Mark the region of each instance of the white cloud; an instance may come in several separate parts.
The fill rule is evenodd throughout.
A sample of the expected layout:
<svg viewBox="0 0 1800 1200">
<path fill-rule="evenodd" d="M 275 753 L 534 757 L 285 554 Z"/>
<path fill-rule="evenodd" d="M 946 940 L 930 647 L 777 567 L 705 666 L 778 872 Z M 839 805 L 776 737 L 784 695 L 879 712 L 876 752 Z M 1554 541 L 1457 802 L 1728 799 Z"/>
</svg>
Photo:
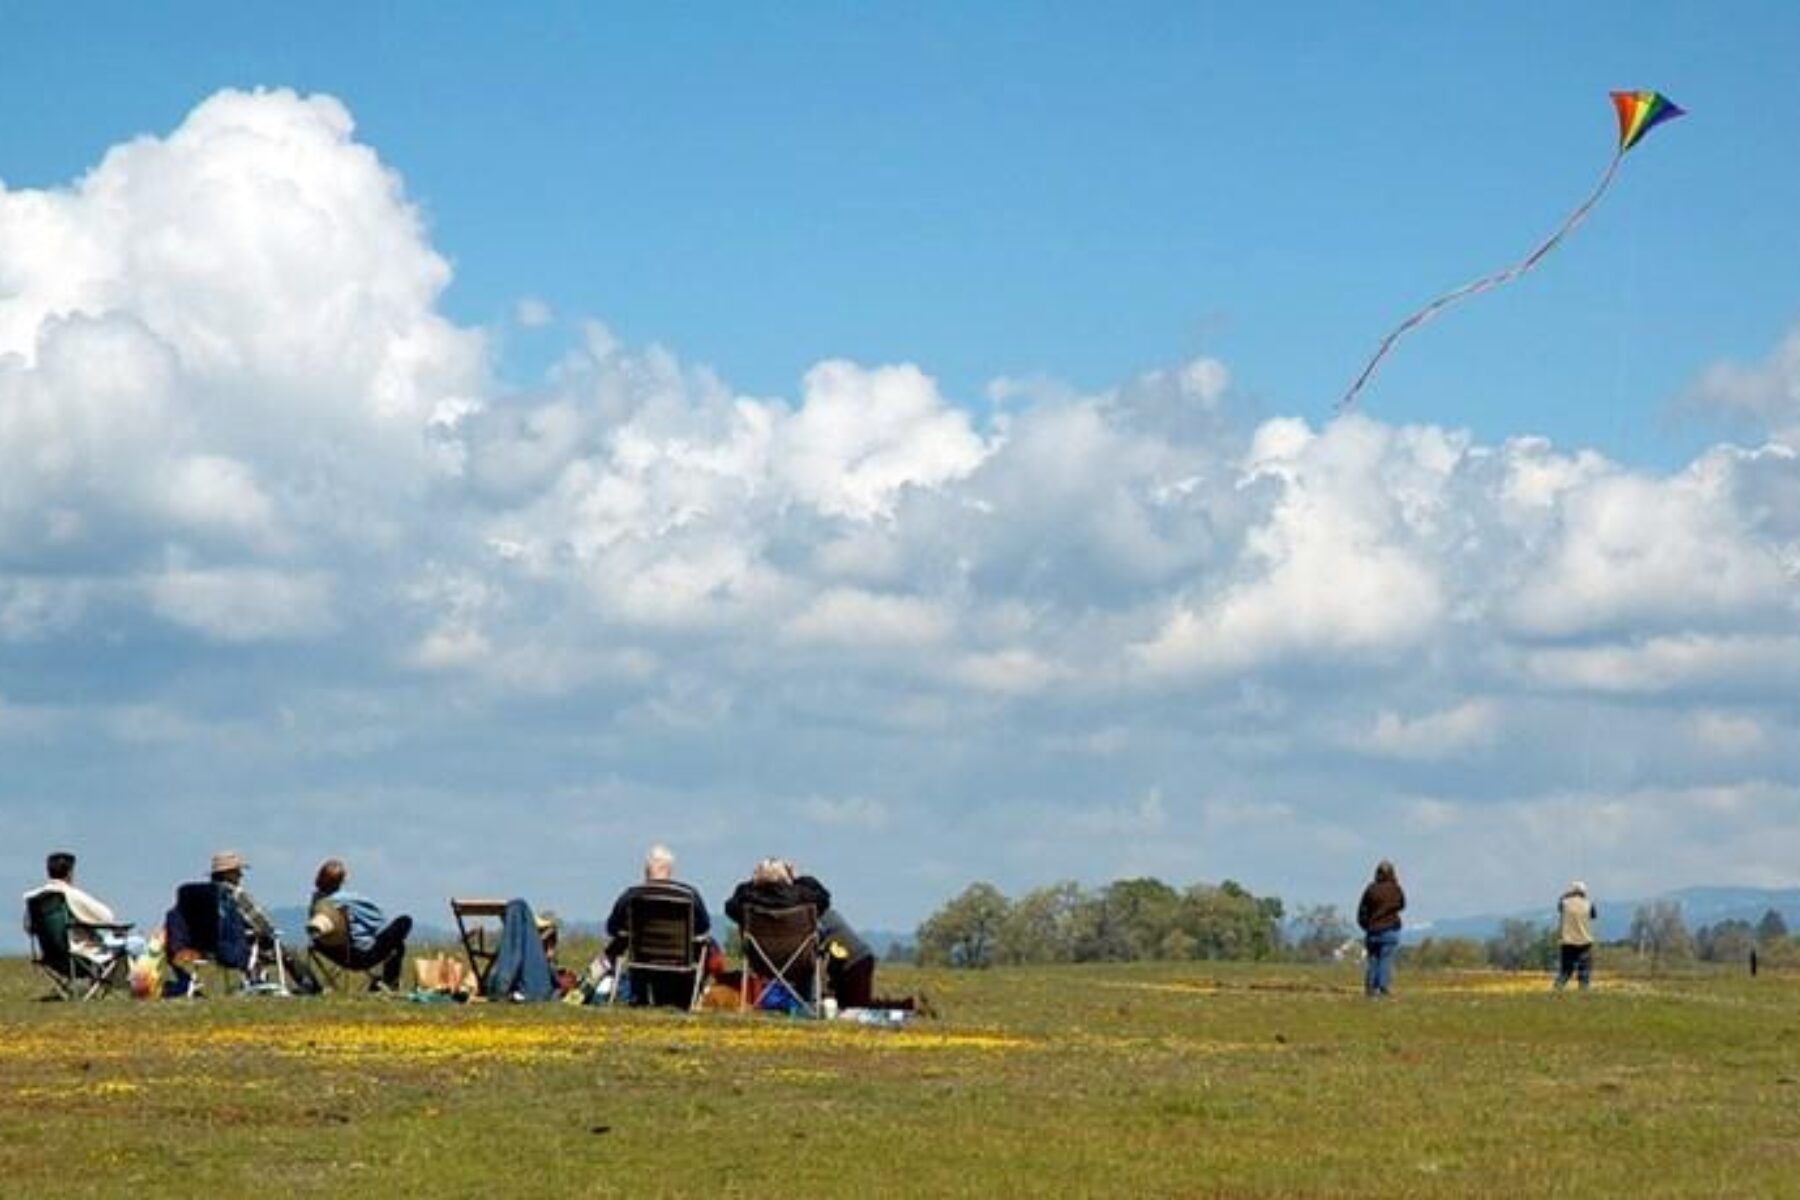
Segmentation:
<svg viewBox="0 0 1800 1200">
<path fill-rule="evenodd" d="M 835 359 L 817 365 L 805 375 L 801 408 L 783 424 L 775 449 L 775 472 L 798 496 L 827 514 L 864 518 L 890 514 L 900 491 L 909 486 L 934 487 L 966 476 L 978 466 L 986 451 L 965 413 L 948 406 L 938 394 L 934 382 L 912 365 L 867 369 Z"/>
<path fill-rule="evenodd" d="M 1770 878 L 1794 858 L 1795 686 L 1800 683 L 1800 481 L 1790 344 L 1754 371 L 1709 377 L 1710 395 L 1766 423 L 1776 442 L 1716 448 L 1673 470 L 1634 468 L 1525 434 L 1489 446 L 1448 427 L 1244 418 L 1227 366 L 1211 358 L 1151 369 L 1092 394 L 1053 378 L 993 383 L 994 415 L 977 422 L 915 364 L 820 361 L 787 396 L 745 396 L 706 368 L 526 297 L 511 316 L 523 328 L 551 319 L 576 342 L 530 391 L 504 393 L 482 337 L 440 311 L 450 271 L 402 186 L 331 98 L 225 91 L 174 129 L 116 148 L 69 187 L 0 191 L 0 645 L 7 647 L 1 724 L 21 776 L 56 794 L 0 803 L 23 840 L 59 833 L 51 817 L 86 796 L 131 793 L 152 841 L 210 802 L 263 830 L 339 802 L 296 782 L 325 775 L 376 793 L 395 769 L 417 778 L 398 805 L 445 840 L 524 862 L 523 833 L 494 831 L 472 762 L 504 763 L 510 802 L 552 812 L 592 843 L 688 834 L 703 864 L 738 873 L 756 832 L 796 816 L 803 848 L 900 921 L 990 868 L 1027 887 L 1075 870 L 1226 874 L 1309 901 L 1351 894 L 1374 856 L 1412 854 L 1427 910 L 1477 909 L 1528 885 L 1516 866 L 1566 856 L 1570 823 L 1589 831 L 1586 874 L 1616 894 L 1662 861 L 1694 878 Z M 259 797 L 249 812 L 200 796 L 166 750 L 202 746 L 217 787 Z M 370 844 L 413 832 L 401 818 L 376 817 Z"/>
<path fill-rule="evenodd" d="M 1497 705 L 1485 698 L 1474 698 L 1448 709 L 1407 718 L 1387 709 L 1380 712 L 1372 729 L 1355 744 L 1372 753 L 1401 759 L 1436 760 L 1459 755 L 1491 745 L 1499 731 L 1500 713 Z"/>
<path fill-rule="evenodd" d="M 523 328 L 540 328 L 550 325 L 555 319 L 554 311 L 548 303 L 540 298 L 528 296 L 519 299 L 514 306 L 514 321 Z"/>
<path fill-rule="evenodd" d="M 222 642 L 235 643 L 318 637 L 330 632 L 336 625 L 330 577 L 318 573 L 288 574 L 265 568 L 186 569 L 175 567 L 149 578 L 145 587 L 154 613 L 176 624 Z"/>
</svg>

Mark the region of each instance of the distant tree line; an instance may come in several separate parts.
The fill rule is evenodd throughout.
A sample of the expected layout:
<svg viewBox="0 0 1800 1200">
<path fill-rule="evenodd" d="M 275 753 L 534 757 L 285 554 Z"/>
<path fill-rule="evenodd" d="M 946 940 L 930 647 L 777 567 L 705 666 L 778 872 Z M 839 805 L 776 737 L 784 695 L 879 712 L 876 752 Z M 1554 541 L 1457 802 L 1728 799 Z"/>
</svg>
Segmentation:
<svg viewBox="0 0 1800 1200">
<path fill-rule="evenodd" d="M 928 918 L 917 930 L 917 958 L 922 964 L 967 967 L 1077 962 L 1227 959 L 1265 960 L 1284 953 L 1283 904 L 1278 897 L 1258 897 L 1234 881 L 1195 885 L 1179 890 L 1155 878 L 1123 879 L 1089 891 L 1070 881 L 1038 888 L 1012 901 L 990 883 L 975 883 Z"/>
<path fill-rule="evenodd" d="M 1087 890 L 1069 880 L 1030 891 L 1013 901 L 988 882 L 976 883 L 944 905 L 920 926 L 910 956 L 925 965 L 967 967 L 1082 962 L 1218 960 L 1328 960 L 1357 954 L 1360 935 L 1335 905 L 1303 906 L 1288 918 L 1281 898 L 1255 895 L 1235 881 L 1176 888 L 1155 878 L 1134 878 Z M 1765 966 L 1800 966 L 1800 938 L 1792 937 L 1780 913 L 1770 908 L 1757 923 L 1733 919 L 1689 931 L 1677 902 L 1654 901 L 1635 908 L 1627 938 L 1615 947 L 1639 955 L 1651 969 L 1694 961 L 1746 965 L 1754 951 Z M 1490 939 L 1426 937 L 1402 950 L 1407 960 L 1418 966 L 1538 971 L 1556 967 L 1559 937 L 1555 920 L 1506 919 Z"/>
<path fill-rule="evenodd" d="M 1800 942 L 1791 937 L 1782 914 L 1771 908 L 1755 923 L 1733 918 L 1689 931 L 1678 902 L 1654 901 L 1636 907 L 1626 938 L 1614 944 L 1618 949 L 1634 952 L 1654 971 L 1664 966 L 1694 962 L 1747 965 L 1754 951 L 1762 964 L 1772 967 L 1800 965 Z M 1549 970 L 1557 963 L 1559 936 L 1554 918 L 1539 922 L 1508 918 L 1494 937 L 1481 941 L 1469 938 L 1425 939 L 1405 951 L 1416 964 L 1455 967 L 1491 966 L 1509 970 Z"/>
</svg>

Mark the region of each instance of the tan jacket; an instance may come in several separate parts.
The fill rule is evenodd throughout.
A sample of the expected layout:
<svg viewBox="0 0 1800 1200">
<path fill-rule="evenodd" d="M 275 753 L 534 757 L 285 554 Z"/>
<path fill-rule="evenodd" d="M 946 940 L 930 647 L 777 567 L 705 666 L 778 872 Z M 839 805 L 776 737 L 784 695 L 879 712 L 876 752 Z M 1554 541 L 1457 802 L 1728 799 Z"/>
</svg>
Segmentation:
<svg viewBox="0 0 1800 1200">
<path fill-rule="evenodd" d="M 1571 946 L 1588 946 L 1594 943 L 1591 925 L 1596 911 L 1591 901 L 1584 895 L 1578 892 L 1571 892 L 1564 895 L 1559 902 L 1559 936 L 1561 944 Z"/>
</svg>

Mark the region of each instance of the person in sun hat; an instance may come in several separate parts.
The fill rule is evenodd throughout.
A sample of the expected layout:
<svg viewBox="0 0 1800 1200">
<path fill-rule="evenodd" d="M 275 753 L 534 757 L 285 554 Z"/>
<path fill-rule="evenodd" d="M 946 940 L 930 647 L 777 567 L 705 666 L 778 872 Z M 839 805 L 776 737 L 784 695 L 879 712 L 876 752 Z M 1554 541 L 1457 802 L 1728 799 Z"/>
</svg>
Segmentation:
<svg viewBox="0 0 1800 1200">
<path fill-rule="evenodd" d="M 279 948 L 283 967 L 299 991 L 310 993 L 319 991 L 318 984 L 309 967 L 280 943 L 274 923 L 243 883 L 243 875 L 251 865 L 237 850 L 224 850 L 212 854 L 209 867 L 209 876 L 212 882 L 221 886 L 242 920 L 247 934 L 264 954 L 272 954 Z"/>
<path fill-rule="evenodd" d="M 1581 990 L 1586 991 L 1590 985 L 1594 940 L 1592 925 L 1599 917 L 1584 881 L 1574 880 L 1559 899 L 1557 913 L 1560 949 L 1559 970 L 1553 986 L 1555 990 L 1562 990 L 1572 975 L 1576 977 Z"/>
</svg>

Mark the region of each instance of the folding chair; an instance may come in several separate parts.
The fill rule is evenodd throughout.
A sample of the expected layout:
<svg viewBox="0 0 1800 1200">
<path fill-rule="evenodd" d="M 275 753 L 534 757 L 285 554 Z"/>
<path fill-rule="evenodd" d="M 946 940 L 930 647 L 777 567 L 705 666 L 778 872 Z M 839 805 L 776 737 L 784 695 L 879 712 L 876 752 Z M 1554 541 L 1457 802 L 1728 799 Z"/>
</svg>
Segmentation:
<svg viewBox="0 0 1800 1200">
<path fill-rule="evenodd" d="M 745 963 L 740 990 L 743 1005 L 750 1006 L 749 985 L 752 973 L 764 981 L 764 987 L 779 982 L 810 1017 L 821 1017 L 823 963 L 819 948 L 817 912 L 810 904 L 780 909 L 764 909 L 746 905 L 740 925 Z"/>
<path fill-rule="evenodd" d="M 91 923 L 74 920 L 65 895 L 51 888 L 32 894 L 27 901 L 27 916 L 32 949 L 31 962 L 53 982 L 61 999 L 88 1000 L 104 996 L 118 982 L 127 961 L 122 939 L 134 927 L 128 923 Z M 86 932 L 95 936 L 91 939 L 104 951 L 99 957 L 92 957 L 74 948 L 75 934 Z"/>
<path fill-rule="evenodd" d="M 331 991 L 345 991 L 345 981 L 354 975 L 362 975 L 366 981 L 365 990 L 373 991 L 379 980 L 382 964 L 378 963 L 363 967 L 351 967 L 349 922 L 347 910 L 343 906 L 321 903 L 314 910 L 308 925 L 308 961 L 317 978 Z M 315 929 L 313 923 L 320 915 L 326 917 L 329 923 L 324 929 Z"/>
<path fill-rule="evenodd" d="M 452 897 L 449 901 L 463 948 L 476 981 L 485 981 L 499 953 L 499 933 L 507 902 L 503 900 Z M 496 924 L 487 924 L 490 919 Z"/>
<path fill-rule="evenodd" d="M 608 998 L 609 1006 L 617 1000 L 620 985 L 629 979 L 634 1003 L 643 995 L 653 1005 L 658 1003 L 655 981 L 661 976 L 686 994 L 686 1010 L 695 1011 L 704 987 L 708 936 L 695 933 L 695 903 L 690 896 L 639 892 L 628 900 L 626 946 L 615 971 L 615 984 Z"/>
<path fill-rule="evenodd" d="M 192 998 L 198 995 L 198 968 L 208 966 L 239 974 L 242 991 L 270 991 L 283 995 L 291 995 L 278 933 L 272 941 L 277 981 L 268 983 L 259 941 L 244 928 L 241 916 L 221 883 L 202 881 L 179 885 L 172 917 L 177 917 L 187 936 L 183 945 L 171 947 L 171 963 L 191 981 L 185 996 Z"/>
</svg>

